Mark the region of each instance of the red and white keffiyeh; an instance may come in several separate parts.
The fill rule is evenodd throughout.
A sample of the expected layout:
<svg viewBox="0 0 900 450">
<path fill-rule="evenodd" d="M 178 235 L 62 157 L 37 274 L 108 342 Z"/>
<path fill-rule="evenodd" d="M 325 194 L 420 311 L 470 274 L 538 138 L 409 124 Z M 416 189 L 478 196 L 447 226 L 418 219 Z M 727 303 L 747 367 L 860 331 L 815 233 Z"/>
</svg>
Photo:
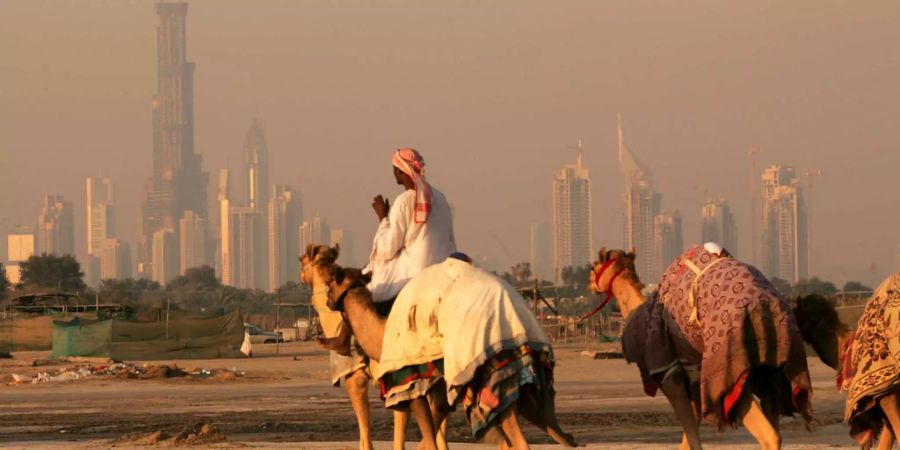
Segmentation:
<svg viewBox="0 0 900 450">
<path fill-rule="evenodd" d="M 425 179 L 424 172 L 425 162 L 419 152 L 412 148 L 400 148 L 392 155 L 392 164 L 399 169 L 412 178 L 415 186 L 416 198 L 414 213 L 414 219 L 415 223 L 426 223 L 431 210 L 432 204 L 432 195 L 430 186 Z"/>
</svg>

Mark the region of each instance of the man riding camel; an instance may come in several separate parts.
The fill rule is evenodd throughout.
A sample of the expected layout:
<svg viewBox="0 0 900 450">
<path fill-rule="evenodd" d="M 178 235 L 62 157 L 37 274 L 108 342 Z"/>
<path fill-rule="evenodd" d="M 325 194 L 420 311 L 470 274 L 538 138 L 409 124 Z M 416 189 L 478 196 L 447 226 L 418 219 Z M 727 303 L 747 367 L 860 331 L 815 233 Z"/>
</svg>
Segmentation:
<svg viewBox="0 0 900 450">
<path fill-rule="evenodd" d="M 393 177 L 405 189 L 391 203 L 381 195 L 375 196 L 372 206 L 379 223 L 374 239 L 369 263 L 362 271 L 372 278 L 367 287 L 372 292 L 377 312 L 384 317 L 388 315 L 397 295 L 410 279 L 429 266 L 443 261 L 456 251 L 456 247 L 450 206 L 443 194 L 425 180 L 425 162 L 419 152 L 411 148 L 401 148 L 392 154 Z M 335 385 L 344 380 L 360 427 L 360 449 L 370 449 L 368 387 L 371 376 L 366 370 L 367 360 L 355 347 L 351 355 L 345 356 L 331 351 L 331 370 L 332 380 Z M 402 412 L 395 412 L 395 443 L 401 442 L 408 415 Z"/>
</svg>

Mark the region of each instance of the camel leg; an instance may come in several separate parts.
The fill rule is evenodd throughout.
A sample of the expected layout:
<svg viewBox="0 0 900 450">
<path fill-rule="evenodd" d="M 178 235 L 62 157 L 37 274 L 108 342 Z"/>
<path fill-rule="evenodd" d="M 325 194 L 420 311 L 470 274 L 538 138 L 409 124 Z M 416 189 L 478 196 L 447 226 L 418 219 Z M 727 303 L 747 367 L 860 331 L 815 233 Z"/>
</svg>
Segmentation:
<svg viewBox="0 0 900 450">
<path fill-rule="evenodd" d="M 669 401 L 684 431 L 681 448 L 685 449 L 698 450 L 702 449 L 699 431 L 699 423 L 695 414 L 693 405 L 687 389 L 685 385 L 686 377 L 681 369 L 675 369 L 665 375 L 661 387 L 663 392 Z"/>
<path fill-rule="evenodd" d="M 357 418 L 359 430 L 359 446 L 360 450 L 373 450 L 370 429 L 370 413 L 368 397 L 367 398 L 369 377 L 364 370 L 357 370 L 348 376 L 345 381 L 348 395 Z"/>
<path fill-rule="evenodd" d="M 889 424 L 885 423 L 879 438 L 877 450 L 892 450 L 895 438 L 895 437 Z"/>
<path fill-rule="evenodd" d="M 395 410 L 393 413 L 394 421 L 393 450 L 404 450 L 405 442 L 405 435 L 409 417 L 409 413 L 406 411 Z"/>
<path fill-rule="evenodd" d="M 771 423 L 756 400 L 747 391 L 739 403 L 737 411 L 738 418 L 759 443 L 762 450 L 779 450 L 781 447 L 781 437 L 777 430 Z"/>
<path fill-rule="evenodd" d="M 524 436 L 518 423 L 516 408 L 517 406 L 514 402 L 501 416 L 501 427 L 506 437 L 511 449 L 516 450 L 529 450 L 528 444 Z"/>
<path fill-rule="evenodd" d="M 436 443 L 438 450 L 447 450 L 448 448 L 446 439 L 447 421 L 446 419 L 450 409 L 446 397 L 446 390 L 442 386 L 438 386 L 427 394 L 428 403 L 431 409 L 431 413 L 434 427 L 436 434 Z"/>
<path fill-rule="evenodd" d="M 419 447 L 422 450 L 436 450 L 435 429 L 429 406 L 427 400 L 421 396 L 410 401 L 411 409 L 419 427 L 422 435 L 422 441 Z"/>
<path fill-rule="evenodd" d="M 882 434 L 881 441 L 890 441 L 886 448 L 890 448 L 896 436 L 896 432 L 900 429 L 900 392 L 895 392 L 880 399 L 879 404 L 889 423 L 885 424 Z M 878 449 L 882 449 L 881 442 Z M 889 435 L 886 431 L 891 431 Z"/>
</svg>

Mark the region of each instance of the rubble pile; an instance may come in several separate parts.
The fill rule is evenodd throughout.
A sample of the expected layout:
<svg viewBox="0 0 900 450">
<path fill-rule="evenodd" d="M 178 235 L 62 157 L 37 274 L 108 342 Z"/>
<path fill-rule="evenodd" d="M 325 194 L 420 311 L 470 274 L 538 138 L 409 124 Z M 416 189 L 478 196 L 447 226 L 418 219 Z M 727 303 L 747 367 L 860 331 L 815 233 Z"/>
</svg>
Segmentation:
<svg viewBox="0 0 900 450">
<path fill-rule="evenodd" d="M 40 372 L 35 376 L 12 374 L 12 381 L 9 385 L 32 384 L 74 381 L 78 380 L 96 378 L 139 379 L 158 379 L 184 377 L 190 379 L 204 379 L 211 378 L 222 381 L 229 381 L 245 375 L 235 368 L 228 369 L 180 368 L 175 364 L 171 365 L 136 364 L 110 361 L 109 364 L 93 365 L 81 365 L 65 367 L 52 371 Z"/>
</svg>

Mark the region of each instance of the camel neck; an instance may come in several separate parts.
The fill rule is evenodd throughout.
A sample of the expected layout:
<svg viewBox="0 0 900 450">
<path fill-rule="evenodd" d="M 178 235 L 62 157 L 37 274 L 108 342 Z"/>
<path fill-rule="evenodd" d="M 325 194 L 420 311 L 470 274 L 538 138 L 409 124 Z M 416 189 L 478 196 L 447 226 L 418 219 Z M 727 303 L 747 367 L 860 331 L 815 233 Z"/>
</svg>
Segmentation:
<svg viewBox="0 0 900 450">
<path fill-rule="evenodd" d="M 620 309 L 625 320 L 642 304 L 646 302 L 638 287 L 633 280 L 628 277 L 619 277 L 613 282 L 612 289 L 612 293 L 618 303 Z"/>
<path fill-rule="evenodd" d="M 345 316 L 351 327 L 354 336 L 368 357 L 377 361 L 381 360 L 383 338 L 385 331 L 385 320 L 378 315 L 371 303 L 371 299 L 354 292 L 348 293 L 344 302 L 344 308 Z"/>
</svg>

